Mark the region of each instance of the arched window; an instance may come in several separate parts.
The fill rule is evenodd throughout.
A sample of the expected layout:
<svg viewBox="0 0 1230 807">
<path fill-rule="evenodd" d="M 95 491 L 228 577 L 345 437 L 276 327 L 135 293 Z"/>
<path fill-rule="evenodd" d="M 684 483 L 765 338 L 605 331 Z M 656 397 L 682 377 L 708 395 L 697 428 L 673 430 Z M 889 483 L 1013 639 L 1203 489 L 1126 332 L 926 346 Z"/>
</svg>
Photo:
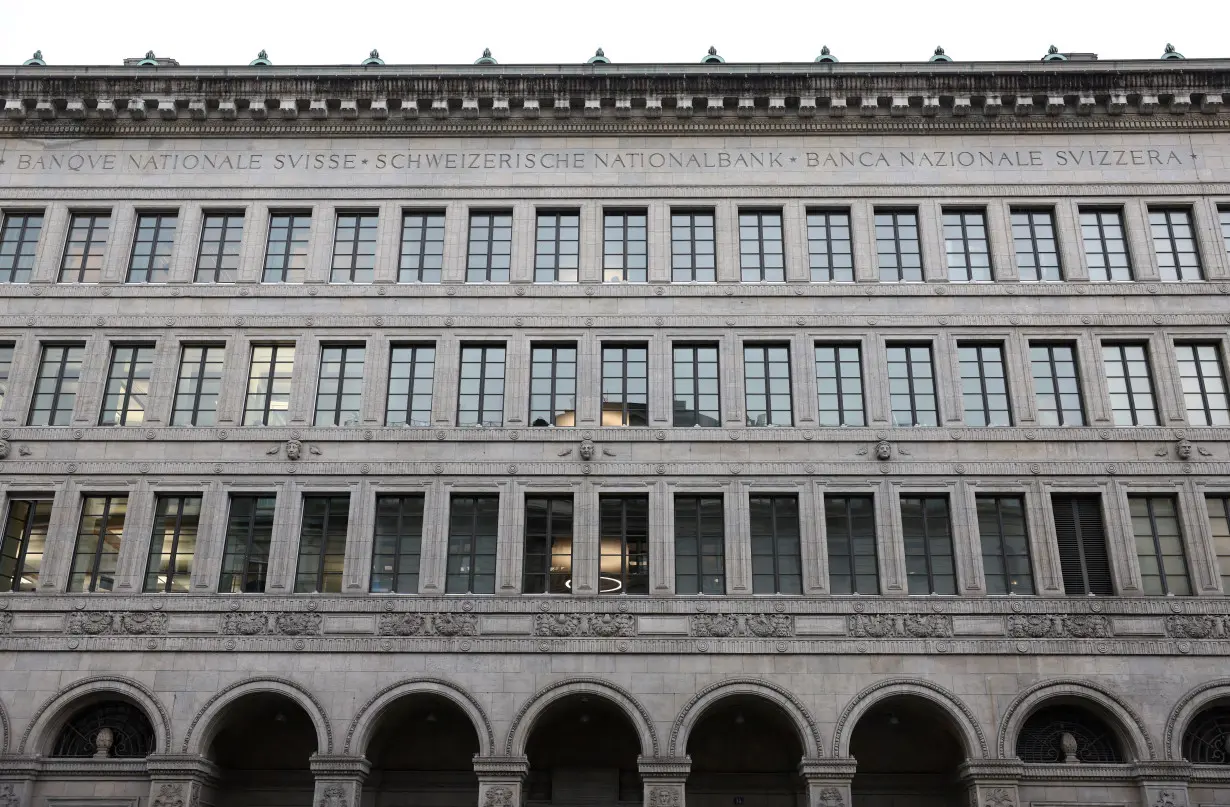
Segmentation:
<svg viewBox="0 0 1230 807">
<path fill-rule="evenodd" d="M 52 757 L 137 758 L 147 757 L 154 749 L 155 739 L 153 727 L 141 709 L 125 701 L 104 701 L 79 709 L 66 723 L 58 736 L 52 753 Z"/>
<path fill-rule="evenodd" d="M 1230 765 L 1230 706 L 1221 705 L 1209 708 L 1197 714 L 1187 727 L 1182 740 L 1182 754 L 1185 759 L 1198 764 Z"/>
<path fill-rule="evenodd" d="M 1026 720 L 1017 740 L 1017 757 L 1028 763 L 1118 763 L 1124 761 L 1117 738 L 1105 722 L 1086 709 L 1071 705 L 1058 705 L 1040 709 Z"/>
</svg>

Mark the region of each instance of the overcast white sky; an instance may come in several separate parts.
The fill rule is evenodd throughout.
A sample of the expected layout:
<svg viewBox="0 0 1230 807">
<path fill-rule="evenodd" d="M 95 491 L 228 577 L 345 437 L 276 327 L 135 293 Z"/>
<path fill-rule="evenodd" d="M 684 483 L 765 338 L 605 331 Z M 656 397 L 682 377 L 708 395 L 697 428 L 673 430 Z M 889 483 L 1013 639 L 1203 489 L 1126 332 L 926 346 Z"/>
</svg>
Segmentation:
<svg viewBox="0 0 1230 807">
<path fill-rule="evenodd" d="M 938 44 L 957 60 L 1036 60 L 1054 43 L 1063 51 L 1091 51 L 1103 58 L 1158 58 L 1168 40 L 1189 58 L 1230 56 L 1230 4 L 1222 0 L 849 0 L 510 0 L 75 0 L 0 0 L 0 65 L 20 64 L 38 47 L 51 65 L 115 64 L 148 51 L 178 59 L 184 65 L 245 65 L 264 47 L 275 65 L 358 63 L 375 47 L 388 63 L 439 64 L 471 63 L 488 46 L 501 63 L 582 63 L 600 45 L 615 62 L 696 62 L 712 44 L 729 61 L 810 61 L 826 43 L 842 61 L 924 61 Z"/>
</svg>

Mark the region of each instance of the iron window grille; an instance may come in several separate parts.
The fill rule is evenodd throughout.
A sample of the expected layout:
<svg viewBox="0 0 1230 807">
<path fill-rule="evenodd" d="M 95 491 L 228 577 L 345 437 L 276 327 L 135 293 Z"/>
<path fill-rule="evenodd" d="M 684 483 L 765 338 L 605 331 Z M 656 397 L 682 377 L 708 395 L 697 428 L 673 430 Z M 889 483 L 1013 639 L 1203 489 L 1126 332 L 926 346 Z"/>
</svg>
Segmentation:
<svg viewBox="0 0 1230 807">
<path fill-rule="evenodd" d="M 1052 510 L 1065 594 L 1072 596 L 1089 594 L 1111 596 L 1114 592 L 1099 497 L 1095 495 L 1056 495 L 1052 495 Z"/>
<path fill-rule="evenodd" d="M 756 427 L 779 426 L 789 426 L 793 425 L 790 359 L 789 346 L 784 344 L 744 345 L 744 358 L 746 425 Z"/>
<path fill-rule="evenodd" d="M 1026 210 L 1011 210 L 1011 224 L 1020 280 L 1036 282 L 1057 282 L 1063 280 L 1061 264 L 1053 212 L 1049 210 Z"/>
<path fill-rule="evenodd" d="M 712 211 L 671 211 L 672 282 L 714 282 L 716 278 L 714 215 Z"/>
<path fill-rule="evenodd" d="M 676 344 L 673 348 L 673 425 L 677 427 L 721 427 L 719 349 L 715 344 L 686 345 Z"/>
<path fill-rule="evenodd" d="M 601 420 L 601 426 L 648 426 L 648 348 L 643 345 L 603 345 Z"/>
<path fill-rule="evenodd" d="M 1206 495 L 1206 503 L 1210 524 L 1210 531 L 1217 561 L 1223 592 L 1230 593 L 1230 495 Z"/>
<path fill-rule="evenodd" d="M 742 282 L 785 282 L 784 252 L 781 211 L 739 211 L 740 265 Z"/>
<path fill-rule="evenodd" d="M 1223 704 L 1217 704 L 1201 711 L 1190 722 L 1184 732 L 1182 739 L 1182 757 L 1195 764 L 1216 765 L 1230 765 L 1230 708 Z"/>
<path fill-rule="evenodd" d="M 60 283 L 96 283 L 100 281 L 110 225 L 110 212 L 86 212 L 72 213 L 69 230 L 62 258 L 59 279 Z"/>
<path fill-rule="evenodd" d="M 1080 222 L 1083 244 L 1091 281 L 1098 282 L 1133 281 L 1133 272 L 1121 212 L 1117 210 L 1095 210 L 1080 210 Z"/>
<path fill-rule="evenodd" d="M 376 505 L 370 588 L 373 593 L 396 593 L 413 594 L 418 592 L 424 516 L 424 495 L 382 495 L 376 497 Z"/>
<path fill-rule="evenodd" d="M 1129 502 L 1133 528 L 1142 580 L 1143 593 L 1151 595 L 1171 595 L 1188 596 L 1193 594 L 1174 497 L 1162 496 L 1130 496 Z"/>
<path fill-rule="evenodd" d="M 1226 376 L 1219 347 L 1214 343 L 1182 343 L 1175 346 L 1178 361 L 1181 385 L 1189 424 L 1195 426 L 1230 426 L 1230 399 L 1227 394 Z"/>
<path fill-rule="evenodd" d="M 599 500 L 600 543 L 599 574 L 599 594 L 649 595 L 649 496 L 636 496 L 601 496 Z"/>
<path fill-rule="evenodd" d="M 876 210 L 874 221 L 880 282 L 923 282 L 923 272 L 917 212 L 904 210 Z"/>
<path fill-rule="evenodd" d="M 39 239 L 43 222 L 43 212 L 13 212 L 4 214 L 3 221 L 0 225 L 0 283 L 28 283 L 34 267 Z"/>
<path fill-rule="evenodd" d="M 264 268 L 262 280 L 266 283 L 302 283 L 305 275 L 310 244 L 311 214 L 306 212 L 274 212 L 270 217 Z"/>
<path fill-rule="evenodd" d="M 269 564 L 277 496 L 266 494 L 232 495 L 230 502 L 224 552 L 219 583 L 219 593 L 263 593 L 266 586 Z"/>
<path fill-rule="evenodd" d="M 604 213 L 604 237 L 603 282 L 627 282 L 642 283 L 647 282 L 647 213 L 642 211 L 609 211 Z"/>
<path fill-rule="evenodd" d="M 1012 421 L 1002 345 L 998 344 L 967 343 L 958 346 L 958 353 L 965 421 L 966 425 L 974 427 L 1012 426 Z"/>
<path fill-rule="evenodd" d="M 138 214 L 127 279 L 127 283 L 164 283 L 169 279 L 171 258 L 177 226 L 177 212 L 152 212 Z"/>
<path fill-rule="evenodd" d="M 217 406 L 223 380 L 225 349 L 222 345 L 185 345 L 182 350 L 171 422 L 173 426 L 213 426 L 216 422 Z"/>
<path fill-rule="evenodd" d="M 525 526 L 523 594 L 568 594 L 573 592 L 573 500 L 571 495 L 525 496 Z"/>
<path fill-rule="evenodd" d="M 832 594 L 879 595 L 874 502 L 872 495 L 824 495 L 827 551 L 829 562 L 830 590 Z"/>
<path fill-rule="evenodd" d="M 498 495 L 462 496 L 453 495 L 450 504 L 449 540 L 447 559 L 446 593 L 494 594 L 498 534 L 499 500 Z"/>
<path fill-rule="evenodd" d="M 536 226 L 535 282 L 577 282 L 579 267 L 579 212 L 538 212 Z"/>
<path fill-rule="evenodd" d="M 335 234 L 330 283 L 371 283 L 374 278 L 374 270 L 377 247 L 379 215 L 373 212 L 339 212 L 336 217 Z"/>
<path fill-rule="evenodd" d="M 4 400 L 7 396 L 12 367 L 14 348 L 14 343 L 0 343 L 0 405 L 2 405 Z"/>
<path fill-rule="evenodd" d="M 1069 344 L 1032 343 L 1029 347 L 1039 426 L 1081 426 L 1086 425 L 1074 347 Z"/>
<path fill-rule="evenodd" d="M 350 498 L 348 494 L 338 495 L 312 495 L 303 497 L 303 510 L 299 542 L 299 553 L 295 586 L 295 593 L 341 593 L 348 522 Z"/>
<path fill-rule="evenodd" d="M 818 400 L 818 426 L 865 426 L 864 390 L 861 372 L 861 347 L 857 344 L 826 344 L 818 343 L 814 346 L 816 369 Z"/>
<path fill-rule="evenodd" d="M 125 701 L 110 700 L 90 704 L 75 712 L 59 732 L 51 756 L 57 758 L 77 758 L 96 757 L 99 753 L 114 758 L 144 758 L 154 752 L 156 738 L 151 723 L 141 709 Z M 111 749 L 100 749 L 97 745 L 97 738 L 103 729 L 109 730 L 112 738 Z"/>
<path fill-rule="evenodd" d="M 949 277 L 950 282 L 988 282 L 992 281 L 989 245 L 984 212 L 976 210 L 957 210 L 943 213 L 942 224 L 945 242 Z"/>
<path fill-rule="evenodd" d="M 68 425 L 71 421 L 80 379 L 85 346 L 78 344 L 65 345 L 44 345 L 28 422 L 32 426 L 51 426 Z"/>
<path fill-rule="evenodd" d="M 1190 210 L 1178 208 L 1149 209 L 1150 231 L 1162 281 L 1199 281 L 1204 278 Z"/>
<path fill-rule="evenodd" d="M 437 283 L 441 282 L 445 236 L 446 215 L 441 212 L 414 212 L 403 213 L 402 223 L 398 283 Z"/>
<path fill-rule="evenodd" d="M 512 235 L 512 212 L 498 212 L 470 213 L 466 282 L 508 282 L 510 274 Z"/>
<path fill-rule="evenodd" d="M 956 575 L 948 497 L 943 495 L 901 496 L 900 503 L 907 575 L 908 593 L 912 595 L 941 594 L 956 594 Z"/>
<path fill-rule="evenodd" d="M 674 505 L 675 595 L 725 595 L 724 522 L 723 498 L 719 496 L 676 495 Z"/>
<path fill-rule="evenodd" d="M 939 414 L 931 346 L 927 344 L 907 344 L 888 345 L 887 351 L 890 400 L 894 426 L 904 427 L 915 426 L 936 427 L 939 421 Z"/>
<path fill-rule="evenodd" d="M 10 498 L 3 536 L 0 540 L 0 592 L 32 592 L 37 590 L 45 553 L 53 502 L 51 498 Z"/>
<path fill-rule="evenodd" d="M 797 595 L 802 593 L 802 572 L 798 498 L 793 495 L 752 495 L 749 501 L 753 594 L 784 594 Z"/>
<path fill-rule="evenodd" d="M 114 585 L 127 505 L 127 495 L 102 495 L 84 497 L 68 587 L 69 593 L 78 592 L 112 591 Z"/>
<path fill-rule="evenodd" d="M 244 425 L 285 426 L 289 420 L 289 414 L 295 351 L 294 344 L 253 345 L 245 404 Z"/>
<path fill-rule="evenodd" d="M 1034 591 L 1025 507 L 1023 496 L 976 496 L 976 507 L 984 573 L 987 593 L 993 595 L 1033 595 Z"/>
<path fill-rule="evenodd" d="M 530 425 L 535 427 L 550 426 L 572 427 L 576 425 L 577 351 L 575 345 L 531 345 L 531 368 L 529 410 Z"/>
<path fill-rule="evenodd" d="M 104 397 L 98 425 L 139 425 L 144 422 L 144 416 L 149 401 L 150 383 L 153 367 L 155 349 L 154 345 L 118 345 L 113 348 Z"/>
<path fill-rule="evenodd" d="M 244 214 L 240 212 L 217 211 L 205 213 L 203 220 L 194 281 L 200 283 L 232 283 L 237 281 L 242 249 Z"/>
<path fill-rule="evenodd" d="M 852 243 L 849 212 L 842 211 L 809 210 L 807 214 L 807 232 L 810 270 L 812 282 L 854 282 Z"/>
<path fill-rule="evenodd" d="M 1051 764 L 1067 762 L 1067 754 L 1064 749 L 1064 735 L 1070 735 L 1076 742 L 1075 761 L 1082 763 L 1120 763 L 1125 761 L 1113 732 L 1103 721 L 1085 709 L 1072 705 L 1064 704 L 1040 709 L 1029 717 L 1022 727 L 1016 743 L 1017 756 L 1025 763 L 1038 764 Z"/>
<path fill-rule="evenodd" d="M 159 495 L 157 500 L 143 591 L 148 592 L 189 592 L 192 569 L 197 542 L 202 500 L 200 495 Z"/>
<path fill-rule="evenodd" d="M 502 425 L 504 408 L 505 358 L 506 352 L 504 345 L 463 345 L 461 351 L 461 369 L 458 405 L 458 426 L 475 426 L 498 427 Z"/>
<path fill-rule="evenodd" d="M 428 427 L 431 423 L 435 352 L 435 345 L 416 345 L 402 344 L 392 346 L 390 357 L 390 372 L 386 411 L 386 425 L 393 426 Z"/>
<path fill-rule="evenodd" d="M 360 423 L 365 355 L 365 345 L 322 345 L 314 424 L 318 426 L 356 426 Z"/>
<path fill-rule="evenodd" d="M 1103 358 L 1114 421 L 1117 426 L 1158 426 L 1158 419 L 1146 344 L 1103 344 Z"/>
</svg>

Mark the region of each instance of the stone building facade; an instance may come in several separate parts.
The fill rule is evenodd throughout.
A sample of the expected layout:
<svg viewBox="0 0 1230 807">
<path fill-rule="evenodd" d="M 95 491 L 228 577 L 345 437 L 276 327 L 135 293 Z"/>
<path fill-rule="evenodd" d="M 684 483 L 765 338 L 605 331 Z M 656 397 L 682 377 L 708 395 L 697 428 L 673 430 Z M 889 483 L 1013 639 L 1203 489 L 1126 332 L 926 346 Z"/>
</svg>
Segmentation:
<svg viewBox="0 0 1230 807">
<path fill-rule="evenodd" d="M 0 71 L 0 372 L 0 510 L 0 805 L 8 807 L 530 805 L 1111 805 L 1163 807 L 1230 803 L 1230 527 L 1230 255 L 1230 62 L 1174 59 L 1110 62 L 1055 59 L 1032 64 L 784 65 L 556 66 L 182 68 L 165 61 L 117 68 L 32 65 Z"/>
</svg>

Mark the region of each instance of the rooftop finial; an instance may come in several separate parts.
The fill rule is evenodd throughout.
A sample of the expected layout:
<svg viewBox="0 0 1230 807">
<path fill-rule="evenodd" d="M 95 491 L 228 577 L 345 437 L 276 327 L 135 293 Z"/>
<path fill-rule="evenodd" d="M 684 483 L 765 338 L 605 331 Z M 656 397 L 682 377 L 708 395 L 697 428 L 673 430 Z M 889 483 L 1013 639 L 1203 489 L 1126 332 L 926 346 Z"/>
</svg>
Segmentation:
<svg viewBox="0 0 1230 807">
<path fill-rule="evenodd" d="M 361 66 L 378 65 L 383 65 L 384 61 L 380 57 L 377 49 L 372 49 L 369 55 L 369 57 L 361 62 Z"/>
<path fill-rule="evenodd" d="M 814 61 L 818 63 L 835 63 L 838 61 L 836 57 L 831 54 L 830 48 L 826 45 L 821 47 L 820 55 Z"/>
<path fill-rule="evenodd" d="M 250 62 L 250 66 L 271 66 L 272 64 L 265 49 L 261 49 L 258 54 L 257 58 Z"/>
<path fill-rule="evenodd" d="M 708 54 L 712 56 L 716 56 L 717 55 L 717 51 L 716 47 L 711 45 L 709 49 L 708 50 Z"/>
<path fill-rule="evenodd" d="M 154 59 L 156 58 L 153 50 L 148 50 L 145 56 L 146 59 Z"/>
<path fill-rule="evenodd" d="M 1056 45 L 1053 44 L 1048 47 L 1048 54 L 1058 54 L 1058 49 Z"/>
<path fill-rule="evenodd" d="M 40 50 L 36 50 L 31 59 L 26 60 L 23 64 L 25 66 L 45 66 L 46 62 L 44 61 L 42 51 Z"/>
<path fill-rule="evenodd" d="M 1066 61 L 1067 57 L 1059 52 L 1058 47 L 1052 44 L 1048 47 L 1047 55 L 1043 57 L 1042 61 Z"/>
<path fill-rule="evenodd" d="M 1174 48 L 1173 44 L 1167 43 L 1165 46 L 1164 52 L 1160 59 L 1167 60 L 1171 60 L 1184 59 L 1185 57 Z"/>
<path fill-rule="evenodd" d="M 490 48 L 484 48 L 482 56 L 474 63 L 478 65 L 493 65 L 497 64 L 496 60 L 492 56 Z"/>
<path fill-rule="evenodd" d="M 152 50 L 148 50 L 144 58 L 138 62 L 138 66 L 158 66 L 157 58 Z"/>
<path fill-rule="evenodd" d="M 945 52 L 944 48 L 941 46 L 937 46 L 930 60 L 932 62 L 951 62 L 952 60 Z"/>
<path fill-rule="evenodd" d="M 603 48 L 600 47 L 595 51 L 595 55 L 587 60 L 588 63 L 593 64 L 610 64 L 610 59 L 606 57 L 605 53 Z"/>
<path fill-rule="evenodd" d="M 724 62 L 724 59 L 718 55 L 717 50 L 715 46 L 710 46 L 706 56 L 701 61 L 702 64 L 719 64 Z"/>
<path fill-rule="evenodd" d="M 821 55 L 831 55 L 830 49 L 827 45 L 823 45 L 821 49 Z"/>
<path fill-rule="evenodd" d="M 372 58 L 378 59 L 379 58 L 379 54 L 377 49 L 372 49 L 370 52 L 369 57 Z"/>
<path fill-rule="evenodd" d="M 595 51 L 595 56 L 601 57 L 605 57 L 604 49 L 600 47 Z M 1167 45 L 1167 50 L 1172 51 L 1174 46 Z"/>
</svg>

